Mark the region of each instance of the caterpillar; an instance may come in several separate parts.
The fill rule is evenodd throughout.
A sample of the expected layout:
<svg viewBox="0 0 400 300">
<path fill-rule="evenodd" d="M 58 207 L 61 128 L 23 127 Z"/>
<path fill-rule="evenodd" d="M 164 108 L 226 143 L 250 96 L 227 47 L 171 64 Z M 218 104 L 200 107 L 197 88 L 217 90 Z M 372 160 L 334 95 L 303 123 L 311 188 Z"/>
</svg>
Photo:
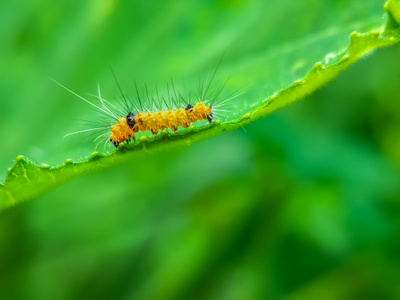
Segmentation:
<svg viewBox="0 0 400 300">
<path fill-rule="evenodd" d="M 112 119 L 110 124 L 74 132 L 70 133 L 64 136 L 93 131 L 107 131 L 98 136 L 95 141 L 105 137 L 105 142 L 109 141 L 113 145 L 117 148 L 123 142 L 129 143 L 136 140 L 135 135 L 142 131 L 142 133 L 150 131 L 155 138 L 161 129 L 162 132 L 170 129 L 177 133 L 180 127 L 187 128 L 198 121 L 207 120 L 210 124 L 214 122 L 214 115 L 228 113 L 230 111 L 221 109 L 221 107 L 227 105 L 228 102 L 238 96 L 237 91 L 231 94 L 225 99 L 221 97 L 221 93 L 227 82 L 227 80 L 215 90 L 211 92 L 210 87 L 218 68 L 218 66 L 207 85 L 199 85 L 199 94 L 197 98 L 185 97 L 175 89 L 175 85 L 171 79 L 173 92 L 172 96 L 168 85 L 168 92 L 166 96 L 160 96 L 156 85 L 156 97 L 150 95 L 146 85 L 145 92 L 147 98 L 145 102 L 135 81 L 136 95 L 136 102 L 127 99 L 113 73 L 115 81 L 120 91 L 122 98 L 121 108 L 119 108 L 103 98 L 98 85 L 98 95 L 92 95 L 100 101 L 101 106 L 97 105 L 69 89 L 53 79 L 52 80 L 63 88 L 94 107 L 98 112 Z M 152 107 L 150 110 L 148 106 Z"/>
<path fill-rule="evenodd" d="M 139 131 L 145 132 L 150 130 L 155 137 L 159 130 L 173 129 L 177 133 L 179 127 L 188 128 L 191 124 L 201 120 L 208 120 L 211 124 L 213 121 L 212 106 L 206 106 L 203 101 L 201 101 L 193 106 L 189 103 L 186 108 L 179 108 L 176 110 L 171 109 L 167 112 L 161 110 L 157 113 L 152 111 L 148 112 L 150 113 L 142 112 L 135 114 L 130 111 L 126 117 L 117 119 L 117 124 L 111 126 L 110 142 L 116 147 L 122 142 L 126 141 L 130 143 L 131 139 L 135 140 L 135 133 Z"/>
</svg>

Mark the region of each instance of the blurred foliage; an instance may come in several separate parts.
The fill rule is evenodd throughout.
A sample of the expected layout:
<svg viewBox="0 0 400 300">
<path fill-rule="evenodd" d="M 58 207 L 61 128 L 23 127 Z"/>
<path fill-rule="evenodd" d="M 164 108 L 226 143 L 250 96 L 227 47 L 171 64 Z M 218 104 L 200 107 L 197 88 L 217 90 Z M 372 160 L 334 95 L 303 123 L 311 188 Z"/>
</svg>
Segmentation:
<svg viewBox="0 0 400 300">
<path fill-rule="evenodd" d="M 240 129 L 189 147 L 154 153 L 101 172 L 75 180 L 38 199 L 0 213 L 0 299 L 283 299 L 399 299 L 400 252 L 400 177 L 399 108 L 400 46 L 389 49 L 380 50 L 367 60 L 362 60 L 329 85 L 296 104 Z M 156 30 L 152 36 L 138 30 L 132 39 L 124 39 L 126 30 L 117 34 L 103 22 L 114 2 L 83 2 L 78 9 L 71 1 L 53 7 L 48 3 L 2 3 L 2 22 L 16 25 L 0 27 L 14 42 L 1 48 L 8 74 L 1 74 L 2 120 L 5 125 L 1 162 L 4 167 L 21 151 L 33 159 L 58 163 L 70 155 L 76 159 L 90 152 L 92 145 L 58 138 L 74 128 L 72 117 L 84 118 L 88 108 L 52 86 L 45 76 L 56 73 L 69 78 L 68 85 L 78 90 L 95 86 L 95 80 L 109 79 L 108 63 L 115 64 L 123 75 L 131 73 L 134 65 L 145 80 L 163 81 L 168 74 L 201 73 L 201 61 L 208 62 L 219 56 L 226 44 L 217 38 L 203 46 L 208 30 L 199 35 L 178 26 L 176 30 L 182 38 L 178 44 L 161 43 L 149 48 L 144 41 L 168 41 L 168 35 Z M 155 26 L 161 14 L 163 21 L 175 24 L 178 16 L 183 16 L 221 34 L 227 21 L 219 12 L 235 8 L 239 11 L 230 16 L 232 23 L 243 27 L 237 18 L 243 5 L 254 5 L 252 12 L 258 12 L 255 2 L 220 2 L 215 6 L 209 2 L 197 2 L 197 6 L 159 4 L 135 1 L 135 4 L 115 3 L 118 14 L 109 17 L 122 28 L 125 24 L 123 14 L 134 11 L 131 22 L 138 25 Z M 297 11 L 313 24 L 324 4 L 331 5 L 332 15 L 317 19 L 324 24 L 353 23 L 358 15 L 370 15 L 380 21 L 380 1 L 366 1 L 364 13 L 358 1 L 314 1 L 310 0 L 273 10 L 276 21 L 285 13 Z M 253 44 L 234 47 L 226 69 L 243 55 L 248 60 L 268 39 L 258 35 Z M 293 26 L 288 19 L 287 27 L 295 29 L 289 39 L 301 34 L 301 26 Z M 199 48 L 199 60 L 192 60 L 191 48 Z M 40 18 L 29 14 L 30 10 L 47 12 Z M 139 5 L 148 11 L 129 9 L 123 5 Z M 267 33 L 279 40 L 280 36 L 273 30 Z M 260 10 L 253 18 L 258 19 L 267 10 Z M 204 24 L 208 16 L 217 24 Z M 175 54 L 179 44 L 184 50 Z M 89 19 L 93 27 L 84 26 Z M 350 27 L 343 37 L 355 29 Z M 152 58 L 150 64 L 143 53 Z M 160 72 L 154 72 L 158 63 Z"/>
</svg>

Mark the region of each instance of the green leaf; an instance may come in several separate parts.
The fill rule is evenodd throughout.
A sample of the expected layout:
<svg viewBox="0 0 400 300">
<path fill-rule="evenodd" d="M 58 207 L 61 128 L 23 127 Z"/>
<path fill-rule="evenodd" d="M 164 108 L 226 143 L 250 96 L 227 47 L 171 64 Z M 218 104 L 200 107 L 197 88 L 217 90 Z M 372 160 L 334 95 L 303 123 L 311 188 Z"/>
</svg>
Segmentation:
<svg viewBox="0 0 400 300">
<path fill-rule="evenodd" d="M 227 66 L 227 70 L 239 75 L 233 76 L 233 88 L 241 85 L 246 80 L 250 80 L 245 95 L 241 97 L 242 103 L 226 122 L 217 121 L 209 126 L 193 126 L 176 134 L 167 132 L 161 133 L 155 138 L 143 136 L 133 145 L 121 144 L 115 152 L 106 155 L 96 152 L 91 155 L 87 161 L 77 162 L 67 159 L 63 165 L 54 168 L 45 163 L 39 166 L 22 156 L 17 157 L 15 164 L 10 168 L 4 183 L 0 188 L 0 209 L 7 208 L 27 199 L 31 199 L 61 184 L 83 175 L 121 163 L 125 161 L 138 159 L 147 154 L 182 147 L 243 126 L 295 101 L 303 98 L 333 79 L 366 54 L 377 48 L 390 46 L 400 41 L 400 0 L 390 0 L 384 5 L 388 16 L 385 27 L 377 24 L 376 19 L 364 16 L 355 24 L 341 24 L 342 28 L 329 31 L 329 27 L 315 33 L 313 21 L 304 26 L 307 32 L 302 39 L 296 40 L 296 37 L 291 35 L 291 30 L 302 21 L 299 16 L 298 22 L 284 24 L 285 20 L 279 20 L 282 24 L 281 31 L 285 33 L 290 44 L 270 44 L 267 49 L 261 49 L 258 54 L 249 58 L 244 56 Z M 257 33 L 260 38 L 268 38 L 272 28 L 278 28 L 275 23 L 269 28 L 261 28 Z M 239 40 L 242 45 L 251 44 L 255 37 L 251 34 L 245 34 Z M 270 39 L 280 42 L 282 38 L 278 29 L 275 35 Z M 352 32 L 346 50 L 337 45 L 345 44 L 348 39 L 348 31 Z M 273 17 L 274 11 L 268 11 L 265 18 Z M 243 19 L 251 21 L 250 11 Z M 321 49 L 326 53 L 322 63 Z M 265 41 L 254 48 L 265 46 Z M 244 70 L 242 65 L 253 66 Z M 140 41 L 146 44 L 146 38 Z M 289 29 L 282 29 L 286 24 Z M 196 88 L 194 84 L 188 87 Z M 353 31 L 360 28 L 360 32 Z"/>
</svg>

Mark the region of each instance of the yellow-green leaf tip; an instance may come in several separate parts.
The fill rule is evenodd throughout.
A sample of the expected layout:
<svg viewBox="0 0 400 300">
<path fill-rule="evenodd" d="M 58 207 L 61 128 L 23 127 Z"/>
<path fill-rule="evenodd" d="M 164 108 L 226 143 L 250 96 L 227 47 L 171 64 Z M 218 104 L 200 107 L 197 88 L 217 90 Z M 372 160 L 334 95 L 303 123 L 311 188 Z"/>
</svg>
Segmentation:
<svg viewBox="0 0 400 300">
<path fill-rule="evenodd" d="M 93 152 L 95 153 L 92 153 L 89 159 L 89 161 L 94 161 L 99 159 L 103 157 L 103 156 L 102 154 L 98 152 Z"/>
<path fill-rule="evenodd" d="M 295 82 L 294 80 L 293 86 L 298 86 L 303 84 L 303 81 L 301 80 L 296 80 Z"/>
<path fill-rule="evenodd" d="M 350 35 L 351 38 L 355 38 L 359 37 L 359 33 L 357 32 L 352 32 Z"/>
<path fill-rule="evenodd" d="M 313 68 L 316 70 L 321 70 L 325 67 L 324 66 L 322 62 L 319 62 L 315 63 Z"/>
<path fill-rule="evenodd" d="M 385 3 L 384 7 L 385 11 L 394 18 L 394 20 L 398 23 L 400 23 L 400 0 L 389 0 Z"/>
<path fill-rule="evenodd" d="M 371 36 L 375 37 L 379 37 L 381 33 L 379 31 L 375 30 L 374 29 L 371 33 Z"/>
<path fill-rule="evenodd" d="M 50 165 L 45 163 L 42 163 L 40 167 L 42 169 L 50 169 Z"/>
<path fill-rule="evenodd" d="M 16 158 L 16 162 L 19 162 L 25 159 L 26 158 L 22 155 L 20 155 Z"/>
<path fill-rule="evenodd" d="M 146 136 L 142 136 L 137 140 L 140 141 L 148 141 L 149 139 L 150 138 Z"/>
</svg>

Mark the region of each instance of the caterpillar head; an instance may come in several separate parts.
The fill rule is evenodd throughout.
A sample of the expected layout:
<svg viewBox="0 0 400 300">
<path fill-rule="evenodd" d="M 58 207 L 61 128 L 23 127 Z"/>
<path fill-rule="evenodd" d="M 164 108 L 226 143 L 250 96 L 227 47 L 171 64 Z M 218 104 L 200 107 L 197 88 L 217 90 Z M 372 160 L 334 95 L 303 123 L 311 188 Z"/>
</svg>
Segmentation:
<svg viewBox="0 0 400 300">
<path fill-rule="evenodd" d="M 127 123 L 130 128 L 131 129 L 135 131 L 135 128 L 137 132 L 137 129 L 135 125 L 136 125 L 136 116 L 138 115 L 131 113 L 133 112 L 129 112 L 129 113 L 126 118 Z"/>
<path fill-rule="evenodd" d="M 193 111 L 194 108 L 195 107 L 190 104 L 188 104 L 188 106 L 184 109 L 187 110 Z"/>
</svg>

